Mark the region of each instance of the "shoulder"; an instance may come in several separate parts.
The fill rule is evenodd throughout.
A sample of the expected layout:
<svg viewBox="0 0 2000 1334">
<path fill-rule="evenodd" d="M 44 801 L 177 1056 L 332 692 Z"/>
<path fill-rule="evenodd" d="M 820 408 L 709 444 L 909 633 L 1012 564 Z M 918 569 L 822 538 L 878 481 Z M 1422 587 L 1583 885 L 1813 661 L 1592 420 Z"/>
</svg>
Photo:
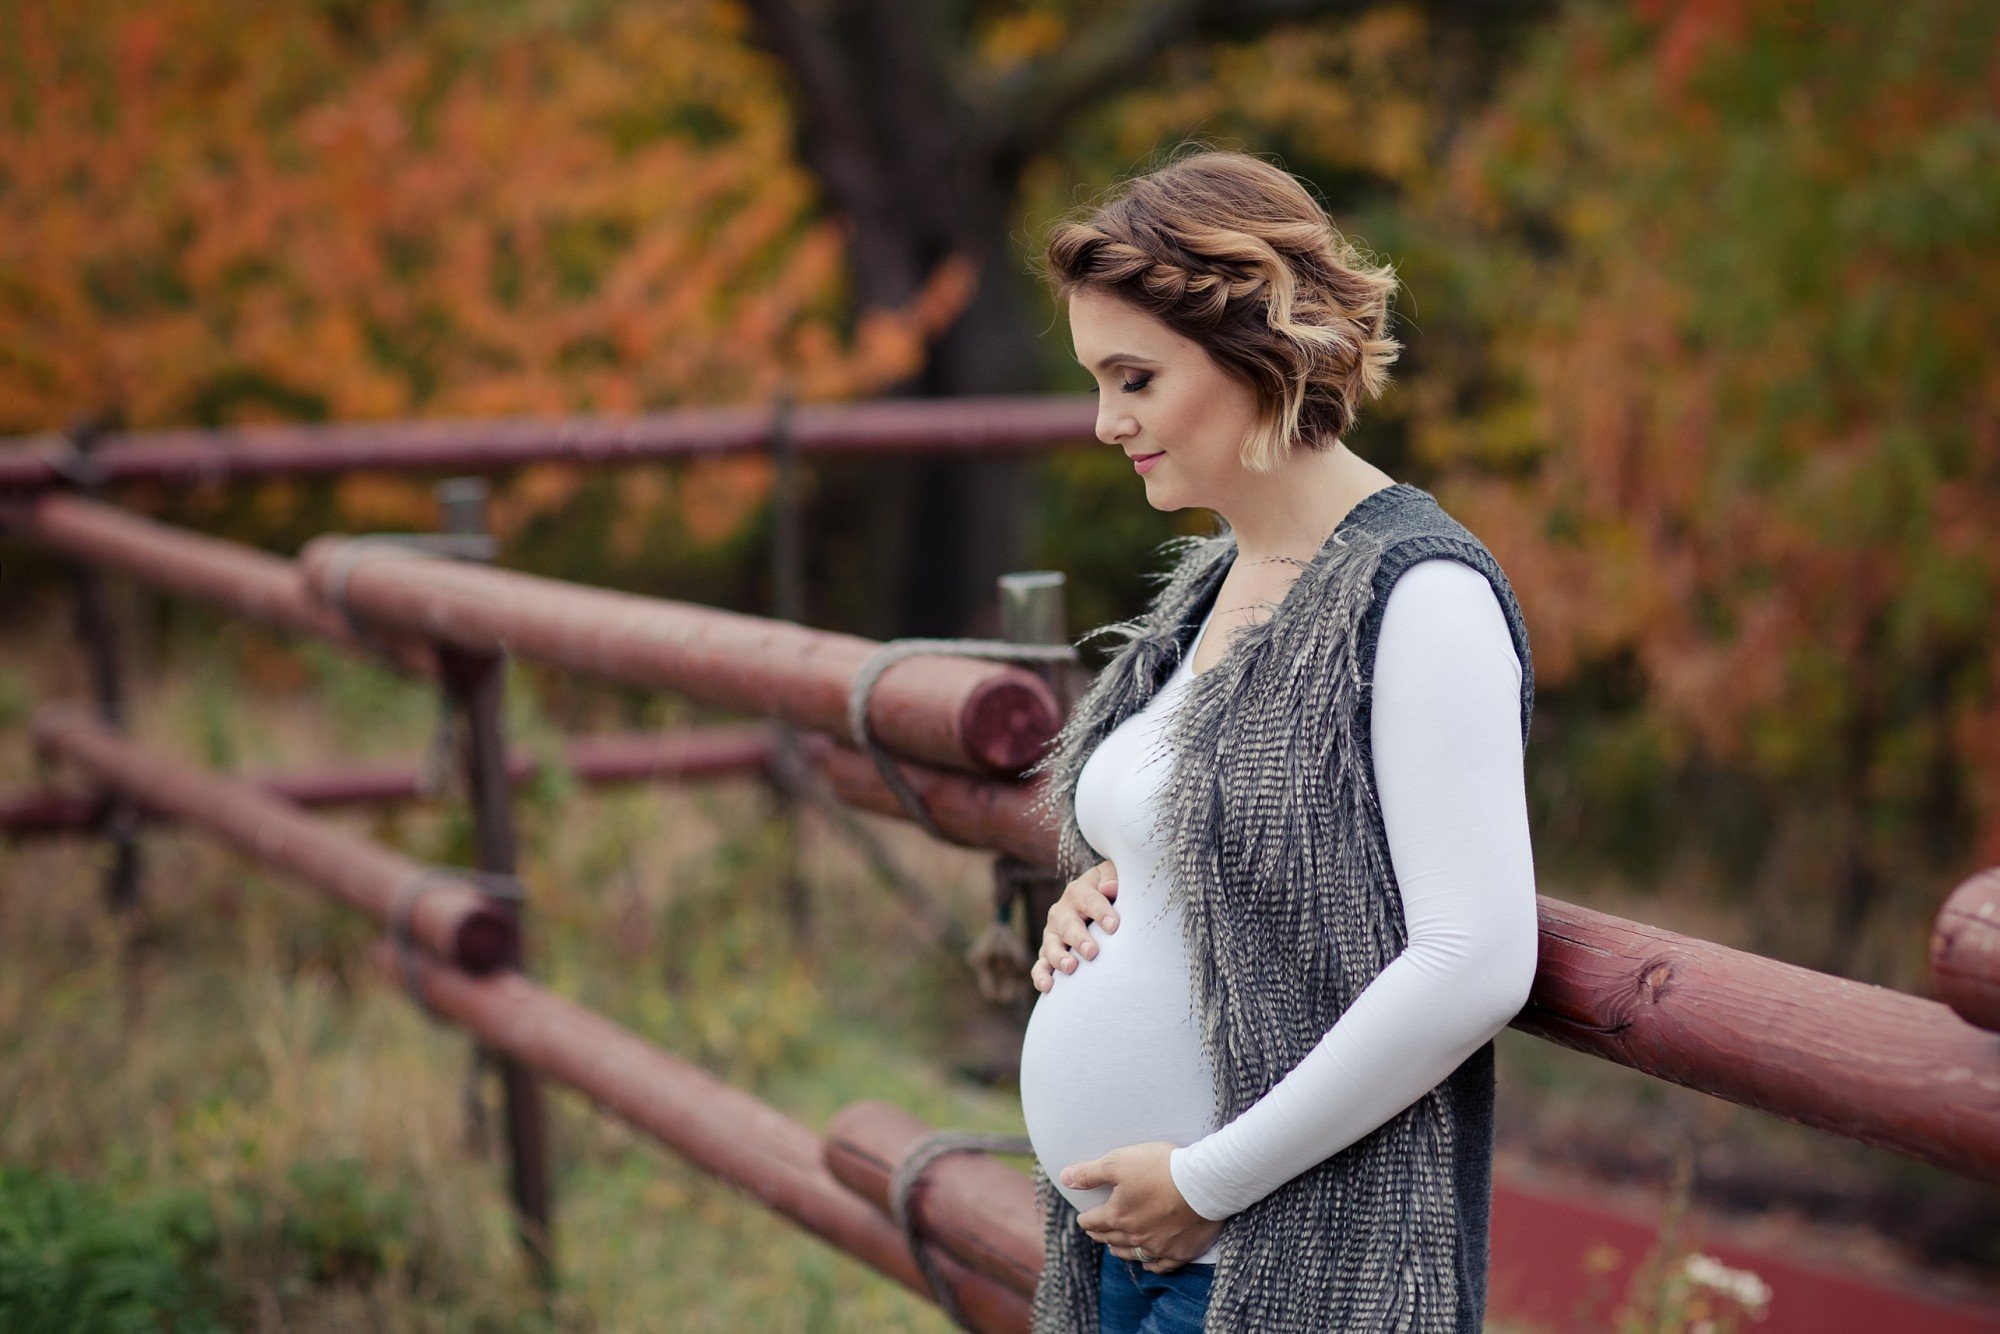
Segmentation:
<svg viewBox="0 0 2000 1334">
<path fill-rule="evenodd" d="M 1442 507 L 1428 491 L 1401 482 L 1382 494 L 1382 502 L 1370 507 L 1365 524 L 1379 549 L 1372 579 L 1372 602 L 1361 633 L 1364 645 L 1370 652 L 1393 591 L 1415 567 L 1430 567 L 1407 597 L 1448 596 L 1455 585 L 1460 599 L 1478 603 L 1478 582 L 1485 584 L 1511 634 L 1525 651 L 1525 620 L 1508 578 L 1482 541 Z M 1444 566 L 1458 565 L 1464 573 L 1453 573 Z"/>
<path fill-rule="evenodd" d="M 1410 484 L 1399 484 L 1365 516 L 1380 553 L 1372 577 L 1373 595 L 1358 629 L 1358 665 L 1365 680 L 1373 680 L 1385 624 L 1392 606 L 1397 610 L 1392 651 L 1404 663 L 1412 651 L 1426 658 L 1475 660 L 1483 652 L 1496 673 L 1505 662 L 1517 667 L 1524 739 L 1531 721 L 1535 689 L 1534 668 L 1525 614 L 1502 567 L 1481 540 L 1442 507 L 1430 493 Z"/>
<path fill-rule="evenodd" d="M 1375 670 L 1381 674 L 1385 662 L 1402 662 L 1417 658 L 1452 658 L 1469 664 L 1492 660 L 1510 662 L 1517 684 L 1522 670 L 1505 612 L 1493 585 L 1481 571 L 1457 558 L 1433 556 L 1419 559 L 1405 568 L 1392 586 L 1383 607 Z"/>
</svg>

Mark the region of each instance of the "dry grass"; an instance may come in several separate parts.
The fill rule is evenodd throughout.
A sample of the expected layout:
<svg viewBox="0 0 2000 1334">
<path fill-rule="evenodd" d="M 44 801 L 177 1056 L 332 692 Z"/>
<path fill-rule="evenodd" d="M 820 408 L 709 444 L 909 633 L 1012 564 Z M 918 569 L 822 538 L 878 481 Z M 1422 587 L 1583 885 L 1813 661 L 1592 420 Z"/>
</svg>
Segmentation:
<svg viewBox="0 0 2000 1334">
<path fill-rule="evenodd" d="M 499 1162 L 467 1152 L 461 1098 L 470 1050 L 464 1038 L 429 1023 L 369 969 L 365 923 L 188 832 L 148 829 L 143 920 L 126 931 L 98 906 L 98 846 L 69 839 L 0 849 L 0 1161 L 63 1172 L 133 1200 L 193 1191 L 221 1221 L 208 1260 L 236 1324 L 269 1329 L 946 1330 L 935 1308 L 708 1179 L 566 1092 L 554 1096 L 562 1286 L 545 1314 L 516 1256 Z M 521 802 L 537 974 L 548 984 L 815 1125 L 856 1097 L 887 1097 L 940 1124 L 1019 1131 L 1017 1097 L 953 1075 L 952 1040 L 978 1008 L 956 965 L 915 941 L 860 859 L 810 818 L 801 833 L 818 934 L 810 949 L 796 947 L 777 887 L 786 856 L 784 824 L 758 784 L 730 783 L 590 792 L 545 785 Z M 209 657 L 192 670 L 153 671 L 137 694 L 133 731 L 178 753 L 247 767 L 414 749 L 433 716 L 424 693 L 343 663 L 323 661 L 314 699 L 256 692 Z M 937 897 L 975 929 L 984 895 L 984 858 L 876 824 Z M 340 817 L 420 856 L 454 859 L 465 843 L 463 819 L 448 807 Z M 11 697 L 61 698 L 76 664 L 55 636 L 1 665 Z M 18 725 L 8 726 L 0 774 L 15 788 L 33 771 Z M 516 732 L 533 744 L 550 733 L 516 690 Z M 325 1257 L 357 1226 L 368 1235 L 330 1274 Z"/>
</svg>

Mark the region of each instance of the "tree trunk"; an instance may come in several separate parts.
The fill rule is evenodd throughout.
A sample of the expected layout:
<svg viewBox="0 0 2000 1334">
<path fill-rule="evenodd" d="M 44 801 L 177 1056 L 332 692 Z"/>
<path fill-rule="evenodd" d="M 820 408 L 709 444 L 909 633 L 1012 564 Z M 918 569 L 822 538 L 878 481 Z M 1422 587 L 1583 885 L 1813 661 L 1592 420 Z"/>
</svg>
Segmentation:
<svg viewBox="0 0 2000 1334">
<path fill-rule="evenodd" d="M 798 158 L 819 180 L 829 212 L 849 223 L 849 265 L 858 309 L 899 307 L 916 295 L 937 264 L 955 253 L 972 258 L 981 276 L 967 310 L 933 343 L 925 369 L 891 393 L 939 396 L 1038 389 L 1037 327 L 1026 261 L 1009 229 L 1022 167 L 1048 149 L 1078 114 L 1141 83 L 1175 48 L 1218 39 L 1244 41 L 1277 25 L 1369 10 L 1377 0 L 1128 0 L 1096 10 L 1049 51 L 1004 71 L 985 71 L 976 50 L 983 11 L 965 3 L 901 5 L 875 0 L 746 0 L 750 38 L 784 66 Z M 992 458 L 882 461 L 825 489 L 824 504 L 846 503 L 874 545 L 866 564 L 873 634 L 990 634 L 996 621 L 995 578 L 1028 558 L 1039 459 Z M 1424 8 L 1444 27 L 1477 35 L 1480 52 L 1545 5 L 1499 6 L 1488 0 L 1431 0 Z"/>
</svg>

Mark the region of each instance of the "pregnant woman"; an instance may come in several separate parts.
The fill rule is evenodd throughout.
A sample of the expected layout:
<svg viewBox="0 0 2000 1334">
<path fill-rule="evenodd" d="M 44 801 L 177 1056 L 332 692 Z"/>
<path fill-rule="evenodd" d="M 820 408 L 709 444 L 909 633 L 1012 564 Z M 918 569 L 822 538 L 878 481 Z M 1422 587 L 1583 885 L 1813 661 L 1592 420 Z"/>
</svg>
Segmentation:
<svg viewBox="0 0 2000 1334">
<path fill-rule="evenodd" d="M 1426 492 L 1365 463 L 1342 443 L 1361 404 L 1381 391 L 1400 345 L 1387 332 L 1394 273 L 1366 263 L 1295 177 L 1253 156 L 1201 149 L 1131 181 L 1049 234 L 1041 262 L 1069 317 L 1075 353 L 1100 390 L 1097 436 L 1129 457 L 1154 508 L 1213 510 L 1222 531 L 1167 543 L 1175 561 L 1142 617 L 1104 628 L 1122 639 L 1036 770 L 1069 887 L 1048 918 L 1020 1081 L 1048 1247 L 1034 1306 L 1035 1331 L 1479 1331 L 1484 1317 L 1495 1035 L 1525 1004 L 1536 966 L 1537 918 L 1522 766 L 1534 681 L 1523 615 L 1497 561 Z"/>
</svg>

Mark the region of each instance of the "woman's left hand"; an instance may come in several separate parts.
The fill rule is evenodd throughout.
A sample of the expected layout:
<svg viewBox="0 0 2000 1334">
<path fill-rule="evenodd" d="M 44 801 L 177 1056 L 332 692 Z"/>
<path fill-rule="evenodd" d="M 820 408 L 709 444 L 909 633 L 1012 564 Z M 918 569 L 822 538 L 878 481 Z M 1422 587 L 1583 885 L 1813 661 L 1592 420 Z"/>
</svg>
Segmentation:
<svg viewBox="0 0 2000 1334">
<path fill-rule="evenodd" d="M 1154 1273 L 1168 1273 L 1198 1258 L 1221 1232 L 1224 1222 L 1206 1219 L 1188 1206 L 1174 1182 L 1168 1165 L 1174 1143 L 1155 1141 L 1113 1150 L 1098 1159 L 1064 1168 L 1061 1182 L 1075 1189 L 1111 1186 L 1111 1199 L 1079 1216 L 1078 1223 L 1094 1240 L 1108 1244 L 1120 1258 L 1137 1259 L 1135 1246 L 1146 1251 L 1145 1268 Z"/>
</svg>

